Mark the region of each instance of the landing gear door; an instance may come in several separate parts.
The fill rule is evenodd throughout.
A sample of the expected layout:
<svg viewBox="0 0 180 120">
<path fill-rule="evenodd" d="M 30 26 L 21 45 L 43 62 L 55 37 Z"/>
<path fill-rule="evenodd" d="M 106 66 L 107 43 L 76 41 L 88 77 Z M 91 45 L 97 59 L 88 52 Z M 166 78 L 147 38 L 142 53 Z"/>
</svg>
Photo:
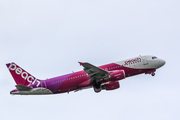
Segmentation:
<svg viewBox="0 0 180 120">
<path fill-rule="evenodd" d="M 144 56 L 142 56 L 143 61 L 143 65 L 147 65 L 148 63 L 148 61 L 146 57 Z"/>
</svg>

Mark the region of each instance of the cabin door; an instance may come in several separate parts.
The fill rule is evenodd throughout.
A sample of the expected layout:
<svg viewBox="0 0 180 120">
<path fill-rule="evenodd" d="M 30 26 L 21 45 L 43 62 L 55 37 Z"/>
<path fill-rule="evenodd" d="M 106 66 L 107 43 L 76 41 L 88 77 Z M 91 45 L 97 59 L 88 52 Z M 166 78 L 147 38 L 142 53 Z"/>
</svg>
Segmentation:
<svg viewBox="0 0 180 120">
<path fill-rule="evenodd" d="M 144 56 L 142 56 L 143 61 L 143 65 L 147 65 L 148 63 L 148 61 L 146 57 Z"/>
</svg>

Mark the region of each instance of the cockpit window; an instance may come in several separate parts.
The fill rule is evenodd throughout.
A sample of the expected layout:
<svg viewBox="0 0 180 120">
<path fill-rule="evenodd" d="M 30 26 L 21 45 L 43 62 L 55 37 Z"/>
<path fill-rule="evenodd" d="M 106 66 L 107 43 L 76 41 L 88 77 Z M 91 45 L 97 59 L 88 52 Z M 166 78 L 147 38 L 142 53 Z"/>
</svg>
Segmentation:
<svg viewBox="0 0 180 120">
<path fill-rule="evenodd" d="M 153 58 L 152 56 L 152 59 L 156 59 L 158 58 L 154 56 Z"/>
</svg>

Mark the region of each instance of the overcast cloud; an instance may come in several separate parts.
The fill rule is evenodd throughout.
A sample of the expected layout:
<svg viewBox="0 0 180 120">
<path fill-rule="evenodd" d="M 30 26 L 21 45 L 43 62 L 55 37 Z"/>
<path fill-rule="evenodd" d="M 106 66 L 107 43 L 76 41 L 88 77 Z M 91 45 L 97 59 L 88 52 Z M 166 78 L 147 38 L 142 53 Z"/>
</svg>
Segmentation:
<svg viewBox="0 0 180 120">
<path fill-rule="evenodd" d="M 180 0 L 85 0 L 33 0 L 29 1 L 19 0 L 14 1 L 10 0 L 0 0 L 0 86 L 0 119 L 5 120 L 20 119 L 33 120 L 31 119 L 56 120 L 93 120 L 149 120 L 180 120 L 180 110 L 180 83 L 179 76 L 180 58 L 179 54 L 180 50 L 180 22 Z M 33 75 L 40 79 L 45 79 L 84 69 L 78 63 L 78 61 L 87 62 L 91 63 L 97 66 L 138 56 L 139 55 L 154 55 L 167 61 L 165 66 L 157 70 L 155 77 L 143 74 L 120 81 L 121 88 L 113 91 L 103 91 L 100 93 L 94 93 L 93 89 L 84 90 L 76 93 L 72 92 L 62 94 L 42 96 L 13 96 L 8 93 L 15 88 L 15 83 L 5 65 L 6 63 L 15 62 Z"/>
</svg>

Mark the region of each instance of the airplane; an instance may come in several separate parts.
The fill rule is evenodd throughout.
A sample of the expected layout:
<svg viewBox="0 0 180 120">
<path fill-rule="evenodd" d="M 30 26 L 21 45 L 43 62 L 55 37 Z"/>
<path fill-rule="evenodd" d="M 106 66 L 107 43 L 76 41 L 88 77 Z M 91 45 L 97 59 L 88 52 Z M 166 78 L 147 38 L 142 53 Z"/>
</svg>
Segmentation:
<svg viewBox="0 0 180 120">
<path fill-rule="evenodd" d="M 6 65 L 10 72 L 16 83 L 15 87 L 17 88 L 11 91 L 10 90 L 10 94 L 15 95 L 46 95 L 50 94 L 67 93 L 74 91 L 76 92 L 85 89 L 89 88 L 93 88 L 96 93 L 98 93 L 102 90 L 108 90 L 106 91 L 114 90 L 120 88 L 120 84 L 119 81 L 132 76 L 142 74 L 142 73 L 154 75 L 155 75 L 156 68 L 157 69 L 161 67 L 165 64 L 164 60 L 151 55 L 146 55 L 148 56 L 140 56 L 113 63 L 108 64 L 97 67 L 87 62 L 79 62 L 80 65 L 84 67 L 82 71 L 75 72 L 61 76 L 56 77 L 44 80 L 37 79 L 37 78 L 33 76 L 13 62 L 11 63 L 6 64 Z"/>
</svg>

